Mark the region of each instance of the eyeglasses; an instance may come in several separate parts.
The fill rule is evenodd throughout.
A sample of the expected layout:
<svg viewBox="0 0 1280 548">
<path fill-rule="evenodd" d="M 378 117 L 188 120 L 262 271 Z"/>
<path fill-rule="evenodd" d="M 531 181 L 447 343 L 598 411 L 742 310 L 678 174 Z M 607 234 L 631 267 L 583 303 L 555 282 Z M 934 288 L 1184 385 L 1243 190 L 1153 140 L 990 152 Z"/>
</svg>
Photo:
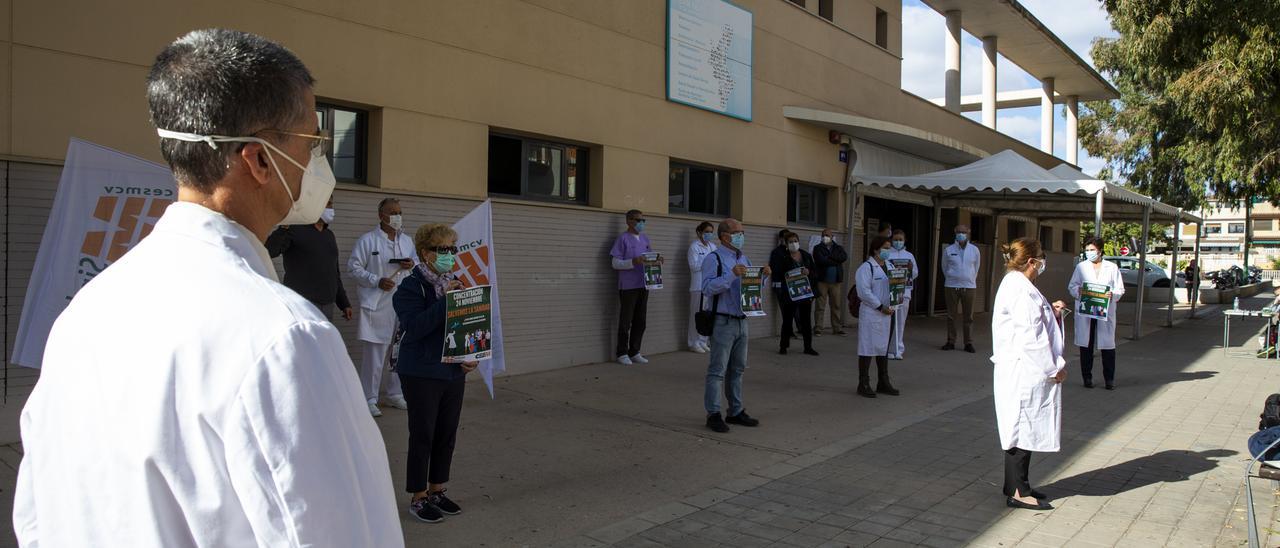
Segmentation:
<svg viewBox="0 0 1280 548">
<path fill-rule="evenodd" d="M 331 130 L 322 128 L 311 134 L 292 132 L 274 129 L 265 129 L 261 131 L 285 135 L 312 139 L 313 143 L 311 148 L 312 152 L 319 151 L 327 155 L 332 152 L 333 136 Z"/>
<path fill-rule="evenodd" d="M 438 246 L 440 247 L 428 248 L 428 249 L 435 252 L 439 254 L 451 254 L 456 255 L 459 249 L 455 246 Z"/>
</svg>

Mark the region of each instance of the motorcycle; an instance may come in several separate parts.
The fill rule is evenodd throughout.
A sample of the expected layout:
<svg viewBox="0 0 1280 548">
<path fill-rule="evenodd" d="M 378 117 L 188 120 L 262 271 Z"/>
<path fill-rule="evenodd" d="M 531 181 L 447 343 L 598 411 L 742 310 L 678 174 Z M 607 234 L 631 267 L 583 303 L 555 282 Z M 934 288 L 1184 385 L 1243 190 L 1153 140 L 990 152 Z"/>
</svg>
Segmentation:
<svg viewBox="0 0 1280 548">
<path fill-rule="evenodd" d="M 1212 271 L 1207 274 L 1207 279 L 1213 283 L 1213 287 L 1218 290 L 1231 289 L 1238 286 L 1238 278 L 1231 268 L 1220 270 Z"/>
<path fill-rule="evenodd" d="M 1257 284 L 1262 282 L 1262 269 L 1255 266 L 1251 266 L 1248 268 L 1247 283 L 1250 284 Z"/>
</svg>

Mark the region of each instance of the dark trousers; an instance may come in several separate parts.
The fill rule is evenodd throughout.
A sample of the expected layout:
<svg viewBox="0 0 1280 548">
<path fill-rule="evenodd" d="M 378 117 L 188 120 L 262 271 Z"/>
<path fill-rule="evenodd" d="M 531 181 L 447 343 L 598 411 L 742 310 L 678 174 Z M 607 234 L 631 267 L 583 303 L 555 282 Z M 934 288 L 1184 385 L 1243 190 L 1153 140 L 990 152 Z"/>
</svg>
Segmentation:
<svg viewBox="0 0 1280 548">
<path fill-rule="evenodd" d="M 781 309 L 783 326 L 780 338 L 780 348 L 785 349 L 789 347 L 789 342 L 795 331 L 792 324 L 798 326 L 799 334 L 802 337 L 805 349 L 811 349 L 813 336 L 812 327 L 812 299 L 807 299 L 797 302 L 791 300 L 786 289 L 781 290 L 775 290 L 775 297 L 778 301 Z"/>
<path fill-rule="evenodd" d="M 1031 488 L 1028 480 L 1029 464 L 1032 452 L 1014 447 L 1005 451 L 1005 475 L 1003 493 L 1007 496 L 1014 496 L 1016 489 L 1018 496 L 1030 496 Z"/>
<path fill-rule="evenodd" d="M 1097 319 L 1090 319 L 1090 334 L 1088 347 L 1080 347 L 1080 363 L 1083 382 L 1091 382 L 1094 360 L 1094 351 L 1096 347 L 1097 331 Z M 1113 384 L 1115 376 L 1116 358 L 1116 349 L 1104 349 L 1101 350 L 1103 365 L 1103 374 L 1106 384 Z"/>
<path fill-rule="evenodd" d="M 617 335 L 616 356 L 632 356 L 640 354 L 641 344 L 646 325 L 648 289 L 634 289 L 620 290 L 620 309 Z"/>
<path fill-rule="evenodd" d="M 465 388 L 465 379 L 443 380 L 400 375 L 404 398 L 408 404 L 408 423 L 409 435 L 406 482 L 406 491 L 413 493 L 427 491 L 429 484 L 442 484 L 449 481 L 450 471 L 462 407 Z"/>
</svg>

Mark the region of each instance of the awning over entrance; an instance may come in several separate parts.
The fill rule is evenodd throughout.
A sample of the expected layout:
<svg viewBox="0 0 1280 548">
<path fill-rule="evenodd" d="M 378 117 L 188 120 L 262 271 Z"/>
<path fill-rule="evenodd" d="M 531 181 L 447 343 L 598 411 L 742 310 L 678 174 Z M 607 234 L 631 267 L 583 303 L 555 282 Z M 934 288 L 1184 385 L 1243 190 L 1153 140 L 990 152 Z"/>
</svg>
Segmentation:
<svg viewBox="0 0 1280 548">
<path fill-rule="evenodd" d="M 784 106 L 784 114 L 786 118 L 808 123 L 847 134 L 853 137 L 948 165 L 966 164 L 987 156 L 985 151 L 946 136 L 899 124 L 854 115 L 795 106 Z"/>
</svg>

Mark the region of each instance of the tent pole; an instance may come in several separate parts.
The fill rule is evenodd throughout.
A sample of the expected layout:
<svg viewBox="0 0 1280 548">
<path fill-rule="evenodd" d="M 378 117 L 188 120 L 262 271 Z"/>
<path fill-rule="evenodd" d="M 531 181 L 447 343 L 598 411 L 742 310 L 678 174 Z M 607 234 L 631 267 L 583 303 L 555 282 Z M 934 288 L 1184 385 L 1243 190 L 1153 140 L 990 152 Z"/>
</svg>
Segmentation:
<svg viewBox="0 0 1280 548">
<path fill-rule="evenodd" d="M 940 235 L 941 211 L 940 200 L 937 196 L 933 196 L 933 222 L 931 243 L 932 243 L 931 251 L 935 260 L 940 260 L 942 252 L 940 246 Z M 936 294 L 938 274 L 941 268 L 941 264 L 934 264 L 930 270 L 929 281 L 930 285 L 928 295 L 928 317 L 936 317 Z"/>
<path fill-rule="evenodd" d="M 1103 213 L 1104 195 L 1105 189 L 1097 192 L 1095 202 L 1095 228 L 1093 236 L 1101 238 L 1102 234 L 1102 230 L 1101 226 Z M 1105 253 L 1105 249 L 1101 251 Z"/>
<path fill-rule="evenodd" d="M 1142 234 L 1139 264 L 1139 272 L 1137 288 L 1138 292 L 1137 305 L 1133 334 L 1133 339 L 1137 340 L 1141 338 L 1141 332 L 1145 300 L 1146 287 L 1145 283 L 1147 262 L 1148 233 L 1150 229 L 1150 217 L 1151 207 L 1148 203 L 1144 210 L 1142 228 Z"/>
<path fill-rule="evenodd" d="M 1172 249 L 1168 272 L 1170 276 L 1170 280 L 1168 296 L 1168 307 L 1165 327 L 1173 327 L 1174 306 L 1176 299 L 1176 287 L 1178 255 L 1180 244 L 1181 222 L 1181 211 L 1180 209 L 1175 217 L 1175 221 L 1173 225 L 1173 238 Z"/>
<path fill-rule="evenodd" d="M 1196 236 L 1194 244 L 1194 259 L 1196 266 L 1196 287 L 1193 293 L 1189 318 L 1195 318 L 1197 305 L 1200 298 L 1200 292 L 1199 287 L 1200 281 L 1203 277 L 1201 271 L 1202 267 L 1200 258 L 1201 250 L 1201 236 L 1204 230 L 1203 212 L 1202 210 L 1200 222 L 1196 226 Z"/>
<path fill-rule="evenodd" d="M 984 310 L 989 313 L 993 310 L 993 294 L 998 278 L 999 259 L 1002 255 L 999 244 L 1001 234 L 1000 229 L 1001 211 L 995 209 L 993 217 L 993 236 L 990 263 L 990 272 L 988 283 L 985 289 L 985 302 Z"/>
</svg>

